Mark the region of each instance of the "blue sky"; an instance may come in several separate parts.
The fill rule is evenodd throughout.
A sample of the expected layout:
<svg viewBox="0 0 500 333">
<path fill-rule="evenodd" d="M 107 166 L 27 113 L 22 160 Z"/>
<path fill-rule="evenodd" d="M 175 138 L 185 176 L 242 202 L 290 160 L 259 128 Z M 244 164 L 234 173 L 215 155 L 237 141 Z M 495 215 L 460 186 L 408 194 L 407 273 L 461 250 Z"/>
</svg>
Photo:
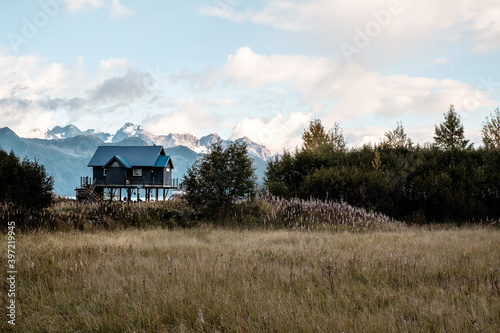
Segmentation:
<svg viewBox="0 0 500 333">
<path fill-rule="evenodd" d="M 411 139 L 422 143 L 433 140 L 434 126 L 440 123 L 450 104 L 454 104 L 464 124 L 467 137 L 479 147 L 481 123 L 500 105 L 500 74 L 498 68 L 500 41 L 500 3 L 492 0 L 395 1 L 373 0 L 342 1 L 328 0 L 215 0 L 211 1 L 38 0 L 3 2 L 0 14 L 0 126 L 7 126 L 24 137 L 43 137 L 47 128 L 72 123 L 83 130 L 90 128 L 113 133 L 125 122 L 133 122 L 156 134 L 191 133 L 200 136 L 215 132 L 226 138 L 248 137 L 277 152 L 300 145 L 300 135 L 312 119 L 320 118 L 327 129 L 339 122 L 349 143 L 356 146 L 369 141 L 376 142 L 401 121 Z"/>
</svg>

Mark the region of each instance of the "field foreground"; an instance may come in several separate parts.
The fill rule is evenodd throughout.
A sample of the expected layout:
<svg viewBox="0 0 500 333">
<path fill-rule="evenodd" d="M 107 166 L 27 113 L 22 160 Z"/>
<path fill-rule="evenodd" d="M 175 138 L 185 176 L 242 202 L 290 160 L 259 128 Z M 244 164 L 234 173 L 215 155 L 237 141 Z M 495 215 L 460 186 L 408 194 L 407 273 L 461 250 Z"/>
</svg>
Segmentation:
<svg viewBox="0 0 500 333">
<path fill-rule="evenodd" d="M 164 229 L 85 233 L 36 233 L 19 236 L 17 242 L 17 272 L 18 283 L 16 332 L 179 332 L 196 331 L 285 332 L 500 332 L 500 232 L 497 228 L 475 227 L 449 230 L 410 229 L 391 232 L 342 233 L 286 231 L 235 231 L 205 228 L 170 231 Z M 8 331 L 5 317 L 0 323 L 0 331 Z M 6 299 L 6 285 L 4 281 L 3 304 Z"/>
</svg>

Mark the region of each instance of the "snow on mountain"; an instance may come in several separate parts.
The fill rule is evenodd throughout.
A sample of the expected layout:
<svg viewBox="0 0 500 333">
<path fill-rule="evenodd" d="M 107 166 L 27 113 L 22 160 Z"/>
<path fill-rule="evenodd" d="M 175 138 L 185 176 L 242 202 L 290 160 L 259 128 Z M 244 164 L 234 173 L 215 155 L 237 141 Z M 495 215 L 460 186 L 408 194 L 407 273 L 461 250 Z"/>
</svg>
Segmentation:
<svg viewBox="0 0 500 333">
<path fill-rule="evenodd" d="M 52 129 L 53 130 L 48 130 L 45 135 L 47 139 L 61 139 L 74 137 L 82 134 L 84 133 L 75 126 L 71 124 L 64 127 L 57 126 Z"/>
<path fill-rule="evenodd" d="M 110 133 L 97 132 L 93 129 L 89 129 L 83 132 L 74 125 L 71 124 L 64 127 L 56 126 L 52 130 L 48 130 L 45 134 L 45 138 L 51 140 L 56 140 L 72 138 L 81 135 L 93 135 L 105 142 L 109 140 L 110 137 L 112 137 Z"/>
<path fill-rule="evenodd" d="M 246 143 L 248 152 L 257 156 L 266 161 L 273 156 L 271 152 L 264 146 L 254 142 L 247 137 L 243 137 L 235 141 L 238 142 L 242 142 Z"/>
<path fill-rule="evenodd" d="M 207 148 L 209 147 L 214 143 L 223 141 L 223 139 L 217 134 L 213 133 L 203 137 L 199 140 L 201 146 Z"/>
<path fill-rule="evenodd" d="M 132 137 L 140 137 L 141 139 L 145 139 L 144 141 L 149 144 L 153 144 L 149 139 L 148 137 L 144 135 L 145 133 L 144 129 L 139 125 L 135 125 L 131 123 L 127 122 L 115 133 L 111 141 L 113 143 L 117 143 L 125 139 Z"/>
<path fill-rule="evenodd" d="M 158 143 L 166 147 L 173 147 L 181 145 L 189 148 L 196 151 L 196 149 L 200 147 L 199 141 L 194 135 L 190 134 L 170 134 L 166 135 L 162 135 L 158 136 Z"/>
<path fill-rule="evenodd" d="M 57 126 L 52 129 L 47 131 L 45 137 L 50 140 L 59 140 L 71 138 L 81 135 L 94 135 L 105 143 L 111 143 L 116 144 L 126 139 L 133 138 L 139 138 L 148 145 L 160 145 L 166 148 L 184 146 L 198 153 L 206 153 L 211 145 L 216 142 L 221 142 L 225 141 L 219 135 L 214 133 L 204 136 L 199 139 L 195 136 L 187 133 L 181 134 L 156 135 L 145 130 L 142 126 L 127 122 L 114 134 L 105 133 L 101 132 L 97 132 L 93 129 L 82 131 L 75 126 L 71 124 L 64 127 Z M 245 137 L 237 140 L 246 143 L 250 153 L 266 161 L 272 156 L 271 152 L 263 146 L 252 141 L 249 138 Z"/>
</svg>

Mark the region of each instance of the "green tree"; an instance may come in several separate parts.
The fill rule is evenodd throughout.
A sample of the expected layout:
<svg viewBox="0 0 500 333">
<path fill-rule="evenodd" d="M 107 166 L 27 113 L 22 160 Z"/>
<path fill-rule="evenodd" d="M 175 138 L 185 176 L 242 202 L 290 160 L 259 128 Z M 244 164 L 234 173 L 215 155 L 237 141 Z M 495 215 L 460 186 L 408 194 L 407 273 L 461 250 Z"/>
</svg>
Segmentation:
<svg viewBox="0 0 500 333">
<path fill-rule="evenodd" d="M 382 146 L 390 148 L 404 148 L 408 149 L 412 148 L 413 144 L 412 140 L 408 138 L 406 132 L 405 134 L 404 128 L 402 122 L 398 122 L 396 130 L 392 130 L 385 133 L 385 137 L 382 141 Z"/>
<path fill-rule="evenodd" d="M 483 122 L 482 131 L 482 139 L 483 143 L 487 149 L 500 149 L 500 110 L 498 107 L 494 113 L 487 117 L 485 122 Z"/>
<path fill-rule="evenodd" d="M 333 128 L 329 131 L 326 130 L 319 119 L 316 119 L 310 122 L 309 128 L 305 129 L 303 135 L 302 133 L 302 138 L 304 142 L 303 149 L 305 151 L 311 152 L 315 152 L 320 148 L 328 150 L 341 151 L 345 151 L 347 143 L 344 137 L 343 132 L 341 128 L 339 123 L 335 123 Z"/>
<path fill-rule="evenodd" d="M 14 204 L 14 206 L 25 214 L 29 214 L 44 208 L 50 206 L 52 200 L 53 180 L 47 173 L 44 166 L 35 161 L 31 161 L 26 158 L 22 161 L 12 152 L 8 154 L 0 150 L 0 202 Z"/>
<path fill-rule="evenodd" d="M 347 143 L 344 137 L 343 132 L 341 128 L 339 123 L 336 122 L 333 128 L 330 133 L 330 139 L 334 150 L 339 150 L 343 151 L 347 149 L 346 148 Z"/>
<path fill-rule="evenodd" d="M 469 141 L 465 139 L 464 134 L 464 128 L 462 124 L 459 116 L 455 110 L 454 106 L 455 105 L 451 104 L 448 111 L 444 115 L 446 120 L 438 126 L 435 126 L 435 134 L 434 138 L 436 146 L 442 149 L 447 150 L 464 149 L 468 147 Z"/>
<path fill-rule="evenodd" d="M 265 174 L 265 184 L 270 192 L 274 195 L 285 198 L 290 198 L 296 195 L 298 184 L 296 177 L 300 175 L 295 166 L 297 160 L 291 153 L 285 150 L 281 156 L 276 156 L 268 162 Z"/>
<path fill-rule="evenodd" d="M 302 138 L 304 142 L 303 149 L 307 151 L 315 151 L 320 147 L 332 142 L 331 134 L 327 132 L 319 119 L 314 119 L 316 120 L 311 121 L 308 129 L 305 129 L 304 133 L 302 134 Z"/>
<path fill-rule="evenodd" d="M 221 142 L 215 142 L 210 148 L 208 153 L 200 157 L 187 171 L 187 175 L 184 180 L 187 187 L 187 199 L 197 212 L 211 218 L 216 215 L 218 211 L 227 205 L 232 203 L 237 199 L 246 196 L 255 190 L 256 179 L 252 165 L 252 160 L 248 155 L 246 143 L 240 142 L 229 142 L 225 145 Z"/>
</svg>

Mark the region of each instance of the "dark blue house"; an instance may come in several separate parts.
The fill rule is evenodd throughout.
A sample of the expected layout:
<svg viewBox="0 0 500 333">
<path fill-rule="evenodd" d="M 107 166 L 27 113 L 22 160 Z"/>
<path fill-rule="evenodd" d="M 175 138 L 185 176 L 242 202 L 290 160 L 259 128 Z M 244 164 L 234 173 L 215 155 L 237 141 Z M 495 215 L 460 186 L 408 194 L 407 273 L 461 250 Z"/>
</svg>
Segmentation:
<svg viewBox="0 0 500 333">
<path fill-rule="evenodd" d="M 103 196 L 105 189 L 110 190 L 113 195 L 113 190 L 119 190 L 121 195 L 121 188 L 126 189 L 129 200 L 134 190 L 137 191 L 137 198 L 139 199 L 139 189 L 144 188 L 146 192 L 145 200 L 149 200 L 152 190 L 156 188 L 156 197 L 158 200 L 158 190 L 163 188 L 163 198 L 165 198 L 165 190 L 177 188 L 178 182 L 176 179 L 172 179 L 172 171 L 174 167 L 171 158 L 167 156 L 162 146 L 99 146 L 93 156 L 88 165 L 93 168 L 93 179 L 92 183 L 88 182 L 82 183 L 82 188 L 77 190 L 77 195 L 83 196 L 84 192 L 96 192 L 99 196 Z M 89 190 L 84 191 L 86 186 Z"/>
<path fill-rule="evenodd" d="M 93 168 L 93 178 L 97 180 L 97 185 L 108 185 L 123 186 L 132 185 L 155 186 L 172 186 L 172 180 L 171 172 L 174 167 L 169 156 L 166 155 L 162 146 L 99 146 L 88 165 Z"/>
</svg>

